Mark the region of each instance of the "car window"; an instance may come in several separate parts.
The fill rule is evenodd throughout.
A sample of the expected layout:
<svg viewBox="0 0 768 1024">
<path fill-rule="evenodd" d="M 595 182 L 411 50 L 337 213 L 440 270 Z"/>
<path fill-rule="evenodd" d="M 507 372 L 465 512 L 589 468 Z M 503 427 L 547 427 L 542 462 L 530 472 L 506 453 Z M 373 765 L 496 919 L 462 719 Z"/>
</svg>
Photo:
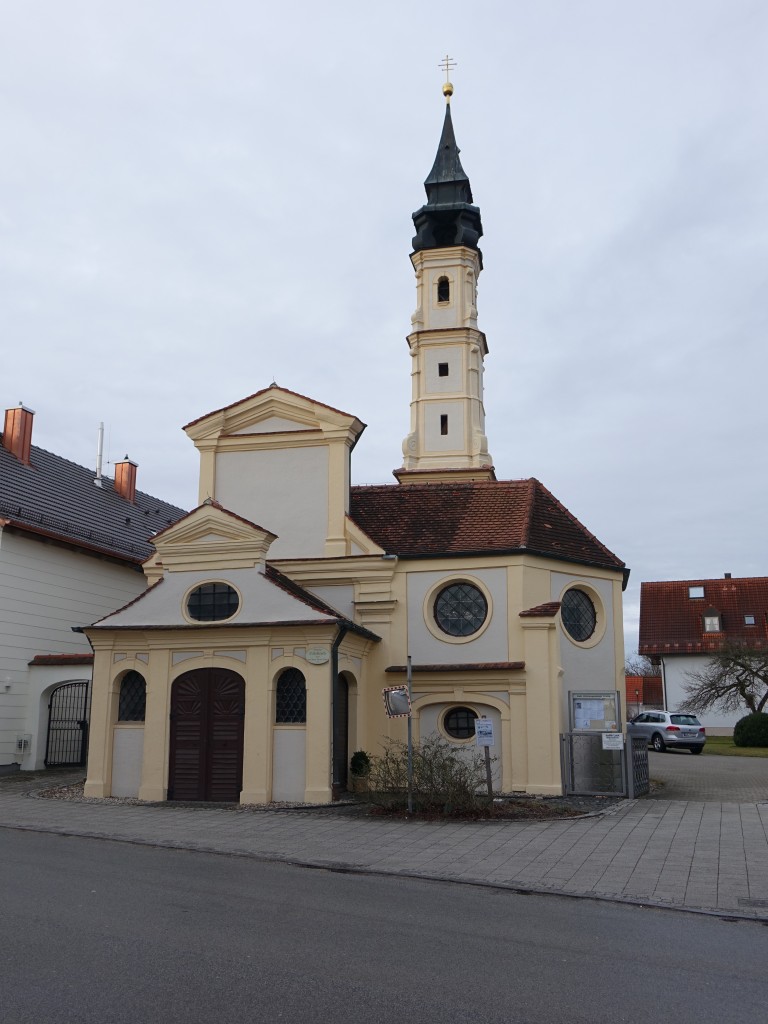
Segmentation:
<svg viewBox="0 0 768 1024">
<path fill-rule="evenodd" d="M 672 723 L 679 725 L 687 725 L 691 726 L 696 725 L 701 725 L 698 719 L 695 715 L 679 714 L 672 714 L 670 717 Z"/>
</svg>

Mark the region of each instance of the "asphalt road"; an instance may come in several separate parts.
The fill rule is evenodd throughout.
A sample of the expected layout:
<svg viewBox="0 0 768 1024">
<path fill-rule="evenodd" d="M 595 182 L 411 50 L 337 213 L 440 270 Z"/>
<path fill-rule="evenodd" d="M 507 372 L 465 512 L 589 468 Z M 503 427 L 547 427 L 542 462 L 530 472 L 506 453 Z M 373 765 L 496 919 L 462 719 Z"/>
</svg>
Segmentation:
<svg viewBox="0 0 768 1024">
<path fill-rule="evenodd" d="M 0 953 L 0 1014 L 3 1024 L 121 1024 L 125 1022 L 276 1022 L 354 1024 L 398 1021 L 557 1024 L 673 1020 L 735 1024 L 764 1019 L 768 990 L 765 970 L 768 930 L 764 925 L 563 898 L 524 896 L 463 885 L 337 874 L 229 857 L 0 829 L 4 939 Z"/>
</svg>

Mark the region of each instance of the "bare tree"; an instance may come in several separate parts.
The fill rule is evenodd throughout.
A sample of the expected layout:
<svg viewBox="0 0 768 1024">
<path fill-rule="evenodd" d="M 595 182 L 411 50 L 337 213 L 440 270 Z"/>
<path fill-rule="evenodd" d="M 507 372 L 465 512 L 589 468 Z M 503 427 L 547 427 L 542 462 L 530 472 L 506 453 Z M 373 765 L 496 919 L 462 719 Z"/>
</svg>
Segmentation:
<svg viewBox="0 0 768 1024">
<path fill-rule="evenodd" d="M 661 675 L 661 670 L 660 666 L 653 663 L 649 657 L 635 654 L 626 658 L 625 663 L 624 672 L 625 676 L 657 676 Z"/>
<path fill-rule="evenodd" d="M 680 706 L 682 711 L 701 712 L 714 708 L 724 711 L 737 711 L 746 709 L 750 712 L 762 712 L 768 702 L 768 650 L 760 650 L 736 643 L 727 643 L 701 670 L 686 673 L 689 682 L 683 687 L 687 696 Z"/>
</svg>

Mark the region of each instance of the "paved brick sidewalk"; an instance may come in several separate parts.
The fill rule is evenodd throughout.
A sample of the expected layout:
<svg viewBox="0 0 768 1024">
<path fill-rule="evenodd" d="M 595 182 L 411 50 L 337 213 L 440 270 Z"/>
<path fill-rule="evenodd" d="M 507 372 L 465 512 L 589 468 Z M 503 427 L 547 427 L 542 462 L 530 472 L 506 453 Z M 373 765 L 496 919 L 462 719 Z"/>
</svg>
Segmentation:
<svg viewBox="0 0 768 1024">
<path fill-rule="evenodd" d="M 525 891 L 555 893 L 715 913 L 768 921 L 768 803 L 720 803 L 642 800 L 622 803 L 601 817 L 565 821 L 514 823 L 431 823 L 358 817 L 325 811 L 236 811 L 228 808 L 71 802 L 36 798 L 28 792 L 43 782 L 0 784 L 0 826 L 258 858 L 310 866 L 491 885 Z"/>
</svg>

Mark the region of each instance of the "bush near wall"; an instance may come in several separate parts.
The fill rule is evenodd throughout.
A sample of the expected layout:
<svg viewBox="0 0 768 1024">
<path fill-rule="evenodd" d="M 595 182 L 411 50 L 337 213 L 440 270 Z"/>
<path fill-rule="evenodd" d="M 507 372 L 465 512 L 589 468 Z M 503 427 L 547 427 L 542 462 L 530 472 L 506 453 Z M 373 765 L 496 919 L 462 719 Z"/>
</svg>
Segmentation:
<svg viewBox="0 0 768 1024">
<path fill-rule="evenodd" d="M 465 749 L 460 749 L 438 737 L 429 737 L 421 743 L 413 745 L 413 802 L 415 810 L 451 815 L 489 806 L 488 794 L 481 792 L 486 776 L 484 755 Z M 369 778 L 369 799 L 373 804 L 389 810 L 405 807 L 407 796 L 407 769 L 408 759 L 407 744 L 387 739 L 382 754 L 372 757 Z"/>
<path fill-rule="evenodd" d="M 761 712 L 754 712 L 740 719 L 735 725 L 733 735 L 734 745 L 741 747 L 768 747 L 768 714 Z"/>
</svg>

